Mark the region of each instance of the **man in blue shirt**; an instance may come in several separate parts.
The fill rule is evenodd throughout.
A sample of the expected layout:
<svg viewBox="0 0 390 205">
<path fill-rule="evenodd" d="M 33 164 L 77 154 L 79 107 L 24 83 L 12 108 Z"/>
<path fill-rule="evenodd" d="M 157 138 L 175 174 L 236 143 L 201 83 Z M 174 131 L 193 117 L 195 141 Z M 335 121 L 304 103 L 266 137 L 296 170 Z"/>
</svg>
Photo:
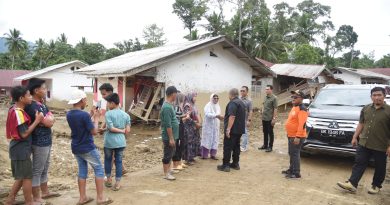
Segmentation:
<svg viewBox="0 0 390 205">
<path fill-rule="evenodd" d="M 73 104 L 73 109 L 67 113 L 67 120 L 71 130 L 71 136 L 72 140 L 71 145 L 72 151 L 78 163 L 78 182 L 80 198 L 79 200 L 79 204 L 86 204 L 94 199 L 89 197 L 86 194 L 86 181 L 88 173 L 88 164 L 90 164 L 94 170 L 97 195 L 97 204 L 109 204 L 113 202 L 110 198 L 104 198 L 103 192 L 104 176 L 103 166 L 100 160 L 100 154 L 94 143 L 93 135 L 98 135 L 98 121 L 100 117 L 98 110 L 93 110 L 92 118 L 93 122 L 89 113 L 83 111 L 87 104 L 86 94 L 80 90 L 75 90 L 72 94 L 71 99 L 68 104 Z"/>
</svg>

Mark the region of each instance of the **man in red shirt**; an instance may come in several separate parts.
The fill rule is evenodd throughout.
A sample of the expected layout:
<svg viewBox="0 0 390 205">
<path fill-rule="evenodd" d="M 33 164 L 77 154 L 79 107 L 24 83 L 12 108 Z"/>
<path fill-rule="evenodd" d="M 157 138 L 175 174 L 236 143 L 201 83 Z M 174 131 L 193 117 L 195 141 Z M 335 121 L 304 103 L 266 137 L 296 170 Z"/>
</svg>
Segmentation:
<svg viewBox="0 0 390 205">
<path fill-rule="evenodd" d="M 292 97 L 291 95 L 293 107 L 289 114 L 285 127 L 287 132 L 288 142 L 288 150 L 290 158 L 290 165 L 288 170 L 282 171 L 282 173 L 286 175 L 286 178 L 294 179 L 301 178 L 300 169 L 300 152 L 304 141 L 307 136 L 306 129 L 306 123 L 308 115 L 307 107 L 302 103 L 303 99 L 305 96 L 303 92 L 298 90 L 298 91 L 291 91 Z"/>
</svg>

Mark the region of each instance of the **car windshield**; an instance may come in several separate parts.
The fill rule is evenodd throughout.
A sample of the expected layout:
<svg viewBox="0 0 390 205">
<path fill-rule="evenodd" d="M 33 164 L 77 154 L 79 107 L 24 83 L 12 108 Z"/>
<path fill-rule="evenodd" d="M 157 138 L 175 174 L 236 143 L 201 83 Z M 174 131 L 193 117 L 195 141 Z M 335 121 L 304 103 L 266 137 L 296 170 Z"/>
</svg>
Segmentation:
<svg viewBox="0 0 390 205">
<path fill-rule="evenodd" d="M 372 102 L 370 96 L 370 90 L 360 89 L 323 89 L 316 98 L 313 104 L 318 106 L 319 105 L 345 106 L 363 106 L 368 104 Z"/>
</svg>

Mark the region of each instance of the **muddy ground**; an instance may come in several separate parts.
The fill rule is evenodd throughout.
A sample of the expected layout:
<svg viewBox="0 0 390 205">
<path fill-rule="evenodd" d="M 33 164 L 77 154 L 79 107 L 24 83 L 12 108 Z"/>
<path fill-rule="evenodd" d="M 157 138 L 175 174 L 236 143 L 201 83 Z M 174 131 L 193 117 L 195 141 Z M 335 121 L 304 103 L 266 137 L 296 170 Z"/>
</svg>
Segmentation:
<svg viewBox="0 0 390 205">
<path fill-rule="evenodd" d="M 125 154 L 125 168 L 130 172 L 123 178 L 122 189 L 118 192 L 114 192 L 109 189 L 105 190 L 107 195 L 115 200 L 115 204 L 157 204 L 161 205 L 170 204 L 211 204 L 249 204 L 253 205 L 270 204 L 296 204 L 300 205 L 313 204 L 326 204 L 330 205 L 349 204 L 355 204 L 386 205 L 390 204 L 390 184 L 385 184 L 380 194 L 375 196 L 367 194 L 367 189 L 370 185 L 374 169 L 368 168 L 360 184 L 357 194 L 350 194 L 342 191 L 336 187 L 336 182 L 347 179 L 350 174 L 353 162 L 351 158 L 318 155 L 302 158 L 302 180 L 286 180 L 279 172 L 288 166 L 287 145 L 282 123 L 278 122 L 275 128 L 276 138 L 273 153 L 267 153 L 256 150 L 261 144 L 262 136 L 259 115 L 257 113 L 250 131 L 250 151 L 241 154 L 241 171 L 232 170 L 229 174 L 216 171 L 216 166 L 222 161 L 198 160 L 197 164 L 176 175 L 177 181 L 171 182 L 162 179 L 161 160 L 161 140 L 159 134 L 159 128 L 155 126 L 139 124 L 132 127 L 132 132 L 127 137 L 128 147 Z M 76 204 L 78 199 L 77 184 L 77 164 L 70 150 L 69 130 L 64 116 L 59 116 L 55 125 L 50 172 L 50 188 L 61 193 L 63 197 L 47 200 L 55 205 L 61 205 Z M 0 108 L 0 198 L 5 197 L 8 190 L 12 183 L 7 149 L 8 144 L 4 136 L 6 112 L 6 108 Z M 95 197 L 95 190 L 93 180 L 90 176 L 88 183 L 88 194 Z M 98 136 L 94 140 L 101 151 L 102 149 L 102 136 Z M 285 112 L 280 118 L 286 119 Z M 222 151 L 217 154 L 222 158 Z M 89 174 L 93 177 L 91 169 Z"/>
</svg>

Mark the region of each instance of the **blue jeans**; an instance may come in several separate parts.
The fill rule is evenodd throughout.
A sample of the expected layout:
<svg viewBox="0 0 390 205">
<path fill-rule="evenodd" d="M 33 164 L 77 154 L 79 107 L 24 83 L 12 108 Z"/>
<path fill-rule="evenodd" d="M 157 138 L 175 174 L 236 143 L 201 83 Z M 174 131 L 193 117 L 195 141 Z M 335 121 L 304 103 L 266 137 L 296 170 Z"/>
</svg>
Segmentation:
<svg viewBox="0 0 390 205">
<path fill-rule="evenodd" d="M 115 155 L 115 168 L 116 166 L 115 180 L 119 182 L 121 180 L 122 174 L 122 162 L 124 147 L 120 148 L 113 148 L 113 149 L 104 147 L 104 165 L 105 173 L 107 177 L 111 177 L 112 165 L 113 155 Z"/>
<path fill-rule="evenodd" d="M 246 149 L 248 148 L 249 140 L 249 133 L 247 128 L 245 128 L 245 133 L 241 135 L 243 136 L 241 137 L 242 139 L 241 148 Z"/>
<path fill-rule="evenodd" d="M 100 160 L 100 155 L 99 150 L 95 149 L 87 153 L 81 154 L 75 154 L 75 157 L 77 161 L 78 165 L 78 177 L 81 179 L 86 179 L 88 175 L 88 164 L 90 164 L 94 170 L 95 176 L 97 178 L 104 178 L 104 175 L 103 166 Z"/>
</svg>

